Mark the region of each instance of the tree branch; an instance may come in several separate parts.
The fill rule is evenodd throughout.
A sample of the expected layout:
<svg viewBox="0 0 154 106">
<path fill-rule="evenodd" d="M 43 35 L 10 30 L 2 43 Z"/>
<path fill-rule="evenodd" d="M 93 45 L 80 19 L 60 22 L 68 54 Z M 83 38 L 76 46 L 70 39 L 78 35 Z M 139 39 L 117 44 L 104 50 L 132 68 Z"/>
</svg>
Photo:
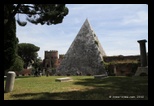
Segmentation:
<svg viewBox="0 0 154 106">
<path fill-rule="evenodd" d="M 20 7 L 29 7 L 34 8 L 36 7 L 32 6 L 25 5 Z"/>
<path fill-rule="evenodd" d="M 11 21 L 12 23 L 12 20 L 15 16 L 17 12 L 21 6 L 21 4 L 18 4 L 15 8 L 13 12 L 9 14 L 8 19 L 6 23 L 6 26 L 8 26 Z"/>
<path fill-rule="evenodd" d="M 13 12 L 10 16 L 11 19 L 14 17 L 21 6 L 21 4 L 18 4 Z"/>
<path fill-rule="evenodd" d="M 24 14 L 29 14 L 33 15 L 38 14 L 42 14 L 43 12 L 36 13 L 35 11 L 35 13 L 29 12 L 23 12 L 17 11 L 17 13 Z"/>
</svg>

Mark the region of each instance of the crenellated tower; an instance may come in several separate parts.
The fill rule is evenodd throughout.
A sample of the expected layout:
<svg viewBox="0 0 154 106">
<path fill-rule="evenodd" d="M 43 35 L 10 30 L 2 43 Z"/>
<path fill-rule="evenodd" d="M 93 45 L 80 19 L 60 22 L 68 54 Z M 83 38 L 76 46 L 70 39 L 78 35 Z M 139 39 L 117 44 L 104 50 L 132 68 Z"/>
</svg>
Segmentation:
<svg viewBox="0 0 154 106">
<path fill-rule="evenodd" d="M 52 50 L 48 51 L 45 51 L 44 60 L 44 67 L 49 67 L 56 68 L 58 65 L 58 52 L 59 51 L 55 50 L 50 51 Z"/>
</svg>

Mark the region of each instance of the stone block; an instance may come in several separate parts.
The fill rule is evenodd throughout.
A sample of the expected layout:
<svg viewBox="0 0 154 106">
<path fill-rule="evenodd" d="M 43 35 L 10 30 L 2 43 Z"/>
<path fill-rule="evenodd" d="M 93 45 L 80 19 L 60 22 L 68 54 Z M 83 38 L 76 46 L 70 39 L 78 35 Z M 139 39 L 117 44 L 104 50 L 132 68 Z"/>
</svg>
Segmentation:
<svg viewBox="0 0 154 106">
<path fill-rule="evenodd" d="M 65 77 L 61 78 L 56 78 L 55 81 L 62 82 L 74 81 L 73 80 L 73 79 L 69 77 Z"/>
</svg>

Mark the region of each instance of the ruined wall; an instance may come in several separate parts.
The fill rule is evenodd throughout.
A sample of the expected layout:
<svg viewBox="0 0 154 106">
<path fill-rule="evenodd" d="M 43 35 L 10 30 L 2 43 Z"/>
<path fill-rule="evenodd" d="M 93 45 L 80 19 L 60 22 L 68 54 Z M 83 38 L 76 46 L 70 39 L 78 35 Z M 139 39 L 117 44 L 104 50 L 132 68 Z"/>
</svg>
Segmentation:
<svg viewBox="0 0 154 106">
<path fill-rule="evenodd" d="M 109 75 L 123 76 L 134 75 L 136 71 L 138 66 L 139 66 L 140 62 L 139 59 L 140 61 L 140 57 L 139 55 L 125 56 L 119 55 L 121 56 L 108 56 L 104 57 L 104 60 L 107 65 L 108 66 L 106 66 L 109 73 Z"/>
<path fill-rule="evenodd" d="M 114 63 L 116 64 L 108 64 L 108 67 L 107 68 L 109 76 L 111 75 L 112 77 L 112 75 L 119 76 L 130 76 L 134 75 L 139 65 L 138 63 L 116 63 L 118 64 Z"/>
<path fill-rule="evenodd" d="M 119 61 L 124 61 L 128 60 L 139 61 L 140 57 L 139 55 L 135 55 L 125 56 L 120 55 L 118 56 L 104 56 L 104 61 L 106 62 Z"/>
<path fill-rule="evenodd" d="M 109 65 L 105 67 L 108 67 L 109 75 L 124 76 L 134 75 L 137 70 L 137 69 L 140 65 L 140 55 L 136 55 L 124 56 L 121 55 L 117 56 L 105 56 L 104 59 L 105 63 Z M 148 52 L 147 54 L 147 64 L 148 62 Z M 116 68 L 116 73 L 114 72 L 115 70 Z"/>
</svg>

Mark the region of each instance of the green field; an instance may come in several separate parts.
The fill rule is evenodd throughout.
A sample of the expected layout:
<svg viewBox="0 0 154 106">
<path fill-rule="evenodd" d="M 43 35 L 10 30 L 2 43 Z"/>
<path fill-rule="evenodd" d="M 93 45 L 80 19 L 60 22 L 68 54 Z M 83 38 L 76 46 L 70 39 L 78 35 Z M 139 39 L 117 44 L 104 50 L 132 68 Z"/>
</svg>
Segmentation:
<svg viewBox="0 0 154 106">
<path fill-rule="evenodd" d="M 15 79 L 15 82 L 13 91 L 8 93 L 4 93 L 4 100 L 148 100 L 148 76 L 140 77 L 127 77 L 123 76 L 119 77 L 110 76 L 101 80 L 97 79 L 96 78 L 95 80 L 93 76 L 70 76 L 73 80 L 74 81 L 66 82 L 56 82 L 55 79 L 57 78 L 66 77 L 64 76 L 53 76 L 45 77 L 47 76 L 37 77 L 28 77 L 24 76 L 26 77 L 20 77 Z M 4 81 L 4 89 L 5 87 L 5 79 Z"/>
</svg>

